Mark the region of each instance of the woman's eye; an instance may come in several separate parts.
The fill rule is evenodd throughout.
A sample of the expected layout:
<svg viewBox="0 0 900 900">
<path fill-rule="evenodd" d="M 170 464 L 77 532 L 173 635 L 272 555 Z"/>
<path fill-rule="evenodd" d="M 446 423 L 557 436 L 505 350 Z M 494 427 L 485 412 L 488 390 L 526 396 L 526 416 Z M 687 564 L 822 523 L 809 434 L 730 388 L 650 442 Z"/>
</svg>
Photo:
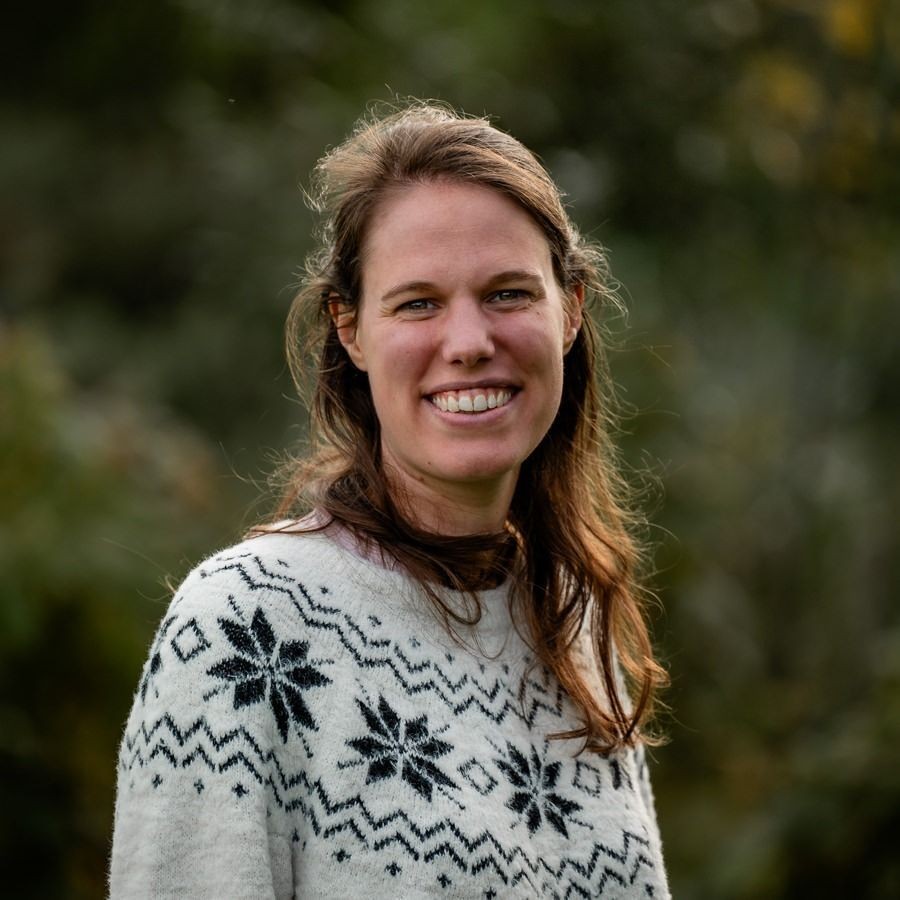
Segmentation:
<svg viewBox="0 0 900 900">
<path fill-rule="evenodd" d="M 415 299 L 402 303 L 397 310 L 415 312 L 426 311 L 432 308 L 432 301 L 425 299 Z"/>
<path fill-rule="evenodd" d="M 525 300 L 528 296 L 528 292 L 520 289 L 507 289 L 498 291 L 493 295 L 493 299 L 502 302 L 513 302 Z"/>
</svg>

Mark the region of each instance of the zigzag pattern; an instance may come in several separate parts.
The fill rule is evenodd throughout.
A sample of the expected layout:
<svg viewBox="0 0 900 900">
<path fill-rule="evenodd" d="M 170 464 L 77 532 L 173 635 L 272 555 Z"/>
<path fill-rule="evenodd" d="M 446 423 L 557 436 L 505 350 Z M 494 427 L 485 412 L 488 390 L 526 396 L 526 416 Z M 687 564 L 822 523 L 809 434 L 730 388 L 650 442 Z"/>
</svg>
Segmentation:
<svg viewBox="0 0 900 900">
<path fill-rule="evenodd" d="M 247 554 L 216 559 L 222 564 L 201 570 L 202 577 L 233 571 L 250 592 L 264 591 L 285 597 L 296 611 L 305 628 L 333 632 L 362 669 L 388 669 L 408 696 L 435 696 L 455 716 L 474 708 L 500 726 L 509 715 L 522 720 L 531 730 L 538 715 L 546 713 L 561 721 L 564 717 L 565 697 L 561 686 L 553 685 L 547 670 L 541 670 L 542 681 L 530 676 L 525 679 L 524 695 L 530 699 L 524 708 L 518 697 L 522 690 L 518 686 L 516 691 L 498 679 L 484 685 L 468 672 L 453 679 L 433 657 L 414 664 L 398 645 L 389 639 L 375 639 L 366 634 L 348 614 L 338 607 L 316 602 L 303 584 L 291 576 L 272 572 L 257 555 Z"/>
<path fill-rule="evenodd" d="M 452 863 L 460 873 L 475 875 L 490 870 L 505 886 L 514 887 L 522 883 L 552 896 L 601 897 L 608 886 L 633 886 L 644 869 L 655 868 L 648 854 L 649 840 L 632 832 L 623 830 L 621 850 L 602 842 L 595 842 L 587 862 L 566 857 L 554 868 L 544 858 L 528 855 L 521 845 L 505 846 L 486 828 L 474 835 L 465 834 L 454 821 L 442 819 L 424 828 L 400 808 L 381 815 L 372 812 L 360 793 L 341 799 L 333 799 L 319 777 L 311 782 L 304 770 L 288 776 L 273 750 L 264 751 L 247 729 L 239 726 L 217 735 L 203 716 L 181 729 L 167 712 L 149 728 L 142 722 L 136 732 L 124 737 L 119 768 L 125 773 L 164 761 L 175 771 L 198 765 L 213 774 L 226 774 L 237 767 L 267 789 L 278 807 L 285 813 L 300 812 L 314 835 L 327 839 L 343 833 L 352 834 L 360 845 L 377 852 L 390 846 L 414 860 L 429 863 L 437 860 Z M 286 798 L 299 787 L 303 795 Z M 563 894 L 557 894 L 561 885 L 567 886 Z"/>
<path fill-rule="evenodd" d="M 229 552 L 213 558 L 198 570 L 209 606 L 182 606 L 192 587 L 177 595 L 158 635 L 119 755 L 120 784 L 143 784 L 147 803 L 158 790 L 204 793 L 212 778 L 240 801 L 251 791 L 265 796 L 271 825 L 310 852 L 383 868 L 390 876 L 426 865 L 441 888 L 487 891 L 484 896 L 598 897 L 651 896 L 665 880 L 633 793 L 646 772 L 643 756 L 569 759 L 544 743 L 545 734 L 571 722 L 572 707 L 559 684 L 545 668 L 528 669 L 526 657 L 484 665 L 468 655 L 441 651 L 397 623 L 345 604 L 315 576 L 299 577 L 287 562 L 250 552 Z M 166 678 L 184 678 L 203 706 L 189 708 Z M 466 722 L 490 724 L 470 748 Z M 291 685 L 304 692 L 280 701 L 273 693 Z M 340 698 L 340 721 L 334 718 L 335 698 Z M 488 820 L 478 814 L 482 805 L 493 812 Z M 399 697 L 418 698 L 413 704 L 396 703 Z M 289 720 L 284 705 L 293 697 Z"/>
</svg>

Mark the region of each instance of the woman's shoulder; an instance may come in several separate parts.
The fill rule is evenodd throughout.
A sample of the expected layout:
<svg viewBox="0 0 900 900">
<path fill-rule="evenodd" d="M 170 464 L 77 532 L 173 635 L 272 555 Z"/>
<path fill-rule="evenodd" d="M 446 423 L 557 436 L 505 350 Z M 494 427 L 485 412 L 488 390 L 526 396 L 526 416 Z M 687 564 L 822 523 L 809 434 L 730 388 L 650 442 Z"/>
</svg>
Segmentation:
<svg viewBox="0 0 900 900">
<path fill-rule="evenodd" d="M 172 610 L 180 612 L 187 608 L 197 608 L 208 612 L 255 594 L 270 601 L 275 598 L 309 590 L 309 586 L 340 573 L 347 564 L 347 551 L 323 531 L 304 530 L 300 523 L 280 523 L 276 526 L 258 530 L 239 542 L 214 552 L 193 567 L 184 578 L 173 597 Z"/>
<path fill-rule="evenodd" d="M 260 563 L 285 568 L 300 565 L 328 564 L 345 550 L 333 539 L 334 527 L 321 525 L 312 516 L 297 520 L 287 520 L 268 525 L 261 525 L 254 528 L 240 541 L 211 553 L 193 570 L 200 573 L 220 564 L 256 558 Z"/>
<path fill-rule="evenodd" d="M 272 785 L 276 800 L 285 785 L 278 779 L 286 760 L 326 738 L 318 734 L 326 690 L 339 680 L 329 652 L 319 652 L 323 631 L 315 624 L 327 611 L 316 592 L 324 572 L 338 564 L 338 552 L 325 535 L 284 530 L 251 537 L 210 555 L 191 570 L 175 593 L 152 642 L 120 745 L 112 874 L 113 896 L 144 895 L 149 885 L 172 885 L 165 896 L 222 896 L 236 890 L 242 896 L 262 896 L 266 877 L 271 893 L 271 867 L 277 862 L 290 874 L 290 837 L 283 820 L 287 810 L 275 803 L 272 819 L 267 792 Z M 178 862 L 190 856 L 190 871 Z"/>
<path fill-rule="evenodd" d="M 243 728 L 262 748 L 271 711 L 263 700 L 272 693 L 267 687 L 274 659 L 277 670 L 302 680 L 307 689 L 326 683 L 305 660 L 315 641 L 322 639 L 322 630 L 317 628 L 318 620 L 341 613 L 323 592 L 328 573 L 340 565 L 340 551 L 324 534 L 282 531 L 256 535 L 212 554 L 194 567 L 178 587 L 158 626 L 140 680 L 126 735 L 126 746 L 140 746 L 161 728 L 180 746 L 199 721 L 204 732 L 230 734 L 234 728 Z M 286 733 L 287 711 L 299 706 L 284 700 L 274 710 L 279 732 Z M 296 687 L 289 683 L 285 689 L 290 694 Z"/>
<path fill-rule="evenodd" d="M 160 625 L 169 645 L 173 633 L 194 634 L 226 633 L 229 638 L 247 627 L 252 634 L 255 621 L 262 632 L 290 635 L 293 640 L 327 641 L 355 623 L 358 627 L 382 608 L 386 615 L 413 616 L 415 586 L 379 556 L 368 554 L 351 539 L 347 531 L 336 526 L 310 527 L 309 520 L 281 523 L 257 531 L 244 540 L 213 553 L 193 568 L 180 584 Z"/>
</svg>

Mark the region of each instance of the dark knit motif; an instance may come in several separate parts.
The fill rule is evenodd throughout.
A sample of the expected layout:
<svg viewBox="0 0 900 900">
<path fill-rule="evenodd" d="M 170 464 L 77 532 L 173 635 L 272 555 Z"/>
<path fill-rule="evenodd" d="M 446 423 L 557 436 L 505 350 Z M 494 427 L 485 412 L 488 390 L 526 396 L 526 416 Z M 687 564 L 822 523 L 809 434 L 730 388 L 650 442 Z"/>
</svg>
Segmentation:
<svg viewBox="0 0 900 900">
<path fill-rule="evenodd" d="M 370 732 L 364 736 L 347 740 L 347 745 L 357 751 L 368 764 L 366 783 L 369 784 L 398 774 L 419 794 L 430 802 L 434 788 L 456 788 L 455 783 L 437 767 L 435 760 L 452 750 L 451 745 L 430 733 L 425 714 L 410 720 L 403 720 L 390 706 L 384 697 L 380 697 L 377 705 L 370 706 L 360 699 L 356 701 Z M 346 764 L 338 764 L 341 769 L 351 764 Z"/>
<path fill-rule="evenodd" d="M 514 791 L 507 804 L 510 809 L 525 818 L 529 832 L 533 834 L 545 820 L 561 834 L 568 838 L 569 834 L 565 819 L 582 808 L 579 803 L 564 798 L 554 791 L 561 769 L 560 761 L 548 763 L 540 757 L 536 747 L 530 746 L 530 757 L 521 752 L 508 741 L 506 758 L 495 760 L 496 766 L 507 778 Z"/>
<path fill-rule="evenodd" d="M 257 608 L 248 627 L 240 622 L 224 618 L 219 618 L 219 625 L 236 653 L 212 666 L 208 671 L 209 675 L 235 683 L 233 702 L 235 709 L 269 699 L 282 741 L 287 742 L 290 721 L 299 727 L 317 731 L 317 726 L 302 696 L 304 690 L 329 684 L 330 680 L 306 662 L 308 643 L 304 641 L 277 641 L 274 632 L 261 608 Z"/>
<path fill-rule="evenodd" d="M 404 598 L 380 596 L 402 578 L 353 557 L 354 573 L 373 571 L 369 597 L 357 578 L 341 583 L 338 563 L 351 555 L 322 538 L 280 536 L 250 541 L 203 564 L 180 589 L 154 640 L 120 750 L 117 830 L 146 804 L 162 802 L 199 828 L 220 817 L 260 816 L 261 841 L 283 840 L 290 848 L 288 879 L 307 873 L 316 886 L 293 882 L 297 896 L 344 896 L 330 878 L 366 879 L 366 896 L 668 897 L 642 750 L 605 758 L 587 754 L 574 758 L 574 745 L 547 739 L 547 734 L 571 727 L 575 711 L 550 672 L 530 666 L 525 646 L 511 635 L 495 657 L 455 646 L 421 610 L 404 616 Z"/>
</svg>

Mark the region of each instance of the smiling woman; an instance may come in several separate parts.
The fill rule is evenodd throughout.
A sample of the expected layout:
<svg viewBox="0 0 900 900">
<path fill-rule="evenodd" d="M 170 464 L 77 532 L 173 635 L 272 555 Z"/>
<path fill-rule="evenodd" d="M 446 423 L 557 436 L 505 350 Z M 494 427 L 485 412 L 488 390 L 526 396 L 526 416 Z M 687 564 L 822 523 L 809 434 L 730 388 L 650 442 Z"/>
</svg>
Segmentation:
<svg viewBox="0 0 900 900">
<path fill-rule="evenodd" d="M 319 362 L 314 383 L 315 445 L 289 469 L 284 496 L 272 522 L 199 566 L 180 587 L 160 628 L 129 719 L 121 751 L 111 879 L 112 896 L 270 897 L 571 896 L 664 897 L 668 894 L 644 753 L 654 692 L 665 679 L 651 652 L 635 571 L 639 555 L 608 435 L 613 399 L 597 328 L 584 306 L 611 303 L 601 251 L 585 243 L 569 220 L 553 181 L 526 147 L 481 119 L 467 119 L 436 105 L 417 105 L 367 122 L 321 161 L 316 172 L 323 238 L 289 318 L 288 349 L 298 383 L 305 378 L 300 337 L 311 312 Z"/>
<path fill-rule="evenodd" d="M 520 467 L 543 439 L 558 411 L 562 391 L 564 354 L 572 345 L 581 323 L 581 296 L 567 302 L 554 276 L 549 248 L 534 220 L 509 197 L 477 184 L 439 181 L 412 185 L 386 199 L 375 214 L 364 248 L 365 265 L 359 311 L 338 328 L 341 340 L 355 366 L 366 373 L 380 428 L 382 465 L 407 518 L 427 530 L 444 534 L 497 533 L 503 531 Z M 334 301 L 333 311 L 341 324 L 341 302 Z"/>
</svg>

